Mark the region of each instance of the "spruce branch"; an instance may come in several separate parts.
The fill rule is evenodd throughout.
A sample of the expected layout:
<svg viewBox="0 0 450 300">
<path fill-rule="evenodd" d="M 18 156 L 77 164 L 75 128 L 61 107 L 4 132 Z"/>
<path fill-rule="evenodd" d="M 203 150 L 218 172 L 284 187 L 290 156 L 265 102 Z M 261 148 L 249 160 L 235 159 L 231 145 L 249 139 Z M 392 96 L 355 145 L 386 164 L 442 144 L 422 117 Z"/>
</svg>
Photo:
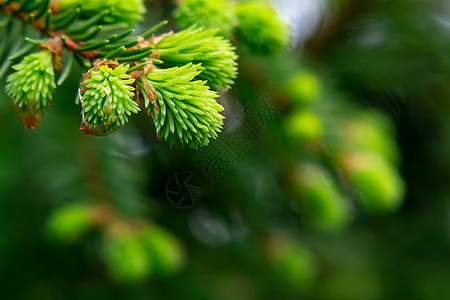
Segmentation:
<svg viewBox="0 0 450 300">
<path fill-rule="evenodd" d="M 54 69 L 62 69 L 56 84 L 61 85 L 71 72 L 73 58 L 84 69 L 88 70 L 84 76 L 83 87 L 80 93 L 83 120 L 80 130 L 97 135 L 109 134 L 124 126 L 131 115 L 140 111 L 141 99 L 145 102 L 143 106 L 148 114 L 152 115 L 158 136 L 173 145 L 176 135 L 181 142 L 195 148 L 208 144 L 210 138 L 215 138 L 222 125 L 222 117 L 219 113 L 223 108 L 216 102 L 217 94 L 208 88 L 224 91 L 232 85 L 237 72 L 236 54 L 229 41 L 216 35 L 217 31 L 193 27 L 181 32 L 154 36 L 155 32 L 167 25 L 166 20 L 138 35 L 129 25 L 138 20 L 144 11 L 141 1 L 126 2 L 112 1 L 107 5 L 101 1 L 91 0 L 76 1 L 70 0 L 49 1 L 45 0 L 20 1 L 0 1 L 0 9 L 10 17 L 0 25 L 8 37 L 11 33 L 10 27 L 14 27 L 18 19 L 20 24 L 34 28 L 38 35 L 24 36 L 26 44 L 15 48 L 20 48 L 9 60 L 18 60 L 31 51 L 37 48 L 47 55 L 47 60 L 40 59 L 44 73 L 38 76 L 25 68 L 26 59 L 15 67 L 23 71 L 9 77 L 9 93 L 20 108 L 31 107 L 29 98 L 26 107 L 20 86 L 30 84 L 40 76 L 47 76 L 43 82 L 49 86 L 41 91 L 42 84 L 33 87 L 31 97 L 40 104 L 31 109 L 34 118 L 32 123 L 24 122 L 27 127 L 36 128 L 51 99 L 51 95 L 56 87 Z M 0 68 L 0 75 L 10 67 L 7 63 Z M 63 53 L 68 53 L 72 58 L 63 60 Z M 40 98 L 32 97 L 38 94 Z"/>
</svg>

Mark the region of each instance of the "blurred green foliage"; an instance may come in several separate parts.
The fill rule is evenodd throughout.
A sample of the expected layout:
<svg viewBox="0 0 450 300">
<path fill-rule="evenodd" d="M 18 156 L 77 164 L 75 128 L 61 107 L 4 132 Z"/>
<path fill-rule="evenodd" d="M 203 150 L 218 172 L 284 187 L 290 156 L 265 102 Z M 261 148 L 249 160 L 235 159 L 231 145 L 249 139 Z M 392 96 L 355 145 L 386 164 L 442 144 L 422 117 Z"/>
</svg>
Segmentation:
<svg viewBox="0 0 450 300">
<path fill-rule="evenodd" d="M 294 183 L 298 189 L 298 200 L 300 204 L 299 210 L 311 224 L 316 228 L 327 231 L 338 231 L 347 226 L 352 218 L 351 207 L 347 200 L 343 197 L 338 189 L 334 180 L 326 171 L 315 165 L 301 165 L 296 172 L 296 177 Z"/>
<path fill-rule="evenodd" d="M 73 101 L 81 73 L 75 71 L 57 93 L 39 129 L 32 132 L 24 129 L 14 117 L 5 92 L 0 95 L 0 221 L 0 299 L 202 299 L 446 299 L 450 293 L 449 233 L 448 229 L 450 161 L 449 82 L 450 76 L 448 26 L 450 7 L 446 0 L 328 1 L 320 27 L 308 41 L 269 57 L 255 57 L 239 38 L 234 40 L 239 52 L 239 76 L 234 87 L 218 100 L 225 108 L 225 130 L 216 143 L 196 151 L 175 146 L 173 150 L 156 139 L 145 116 L 137 117 L 121 131 L 102 139 L 78 133 L 79 109 Z M 167 184 L 174 175 L 186 170 L 200 178 L 203 198 L 191 209 L 179 209 L 167 201 Z M 198 157 L 205 158 L 211 149 L 218 149 L 233 161 L 229 164 L 218 164 L 222 168 L 214 181 L 199 168 Z M 248 147 L 238 155 L 230 154 L 227 124 L 236 124 L 246 130 Z M 151 23 L 176 14 L 174 2 L 153 0 L 148 7 L 155 19 L 143 21 Z M 268 105 L 258 120 L 252 108 L 261 103 Z"/>
<path fill-rule="evenodd" d="M 90 228 L 93 222 L 92 211 L 90 206 L 78 204 L 72 205 L 68 205 L 63 207 L 59 207 L 48 220 L 47 229 L 48 235 L 66 243 L 71 243 L 82 237 Z"/>
<path fill-rule="evenodd" d="M 178 25 L 182 28 L 187 28 L 193 25 L 196 25 L 207 28 L 216 28 L 220 29 L 220 34 L 226 37 L 230 37 L 235 21 L 235 6 L 234 2 L 226 0 L 218 0 L 214 1 L 204 0 L 181 0 L 175 13 L 175 18 Z"/>
</svg>

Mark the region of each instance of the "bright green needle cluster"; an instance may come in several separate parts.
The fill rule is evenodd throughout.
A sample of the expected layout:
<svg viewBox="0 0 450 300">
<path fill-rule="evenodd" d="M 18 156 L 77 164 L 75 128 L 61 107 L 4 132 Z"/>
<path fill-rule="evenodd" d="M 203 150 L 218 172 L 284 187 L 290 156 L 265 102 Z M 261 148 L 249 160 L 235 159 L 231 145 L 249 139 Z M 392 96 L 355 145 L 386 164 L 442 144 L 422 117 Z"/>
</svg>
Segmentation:
<svg viewBox="0 0 450 300">
<path fill-rule="evenodd" d="M 7 80 L 6 90 L 9 96 L 13 98 L 18 107 L 23 108 L 27 106 L 32 106 L 39 110 L 45 109 L 51 103 L 56 86 L 52 60 L 52 52 L 45 50 L 27 56 L 19 63 L 12 67 L 16 72 L 11 74 Z"/>
<path fill-rule="evenodd" d="M 223 124 L 223 116 L 219 113 L 224 108 L 214 99 L 218 97 L 216 92 L 210 90 L 205 81 L 192 80 L 201 73 L 199 64 L 195 65 L 190 63 L 182 67 L 175 67 L 168 69 L 154 69 L 146 75 L 147 78 L 156 91 L 157 97 L 157 104 L 152 107 L 153 118 L 157 133 L 159 138 L 169 142 L 171 146 L 175 143 L 176 137 L 182 144 L 186 144 L 195 149 L 208 144 L 211 138 L 216 138 Z"/>
<path fill-rule="evenodd" d="M 222 37 L 216 36 L 218 30 L 216 30 L 193 27 L 166 37 L 155 45 L 155 50 L 160 53 L 162 60 L 169 65 L 174 66 L 183 66 L 191 62 L 195 64 L 201 63 L 199 78 L 207 80 L 211 87 L 217 90 L 222 90 L 227 89 L 234 83 L 233 79 L 237 76 L 237 56 L 235 53 L 235 48 L 231 46 L 230 42 Z"/>
<path fill-rule="evenodd" d="M 236 29 L 237 34 L 240 39 L 247 44 L 250 50 L 255 54 L 272 55 L 287 46 L 289 39 L 288 27 L 286 23 L 280 19 L 273 7 L 266 2 L 257 0 L 255 1 L 247 1 L 239 3 L 237 6 L 236 12 L 239 20 L 239 24 Z"/>
<path fill-rule="evenodd" d="M 143 15 L 146 13 L 146 9 L 143 0 L 111 0 L 107 1 L 101 0 L 59 0 L 59 5 L 62 10 L 72 7 L 76 5 L 81 5 L 81 11 L 89 16 L 92 16 L 109 9 L 110 13 L 104 17 L 104 22 L 115 23 L 123 22 L 131 25 L 135 25 L 139 21 L 143 19 Z"/>
<path fill-rule="evenodd" d="M 27 127 L 36 128 L 42 115 L 49 106 L 56 88 L 52 54 L 50 51 L 45 50 L 25 56 L 22 61 L 12 67 L 16 72 L 12 73 L 7 79 L 6 91 L 18 108 L 19 117 Z"/>
<path fill-rule="evenodd" d="M 197 25 L 205 28 L 218 29 L 220 30 L 220 34 L 226 37 L 230 36 L 233 29 L 233 21 L 235 17 L 235 7 L 234 2 L 226 0 L 181 0 L 175 13 L 176 22 L 180 28 L 187 28 L 193 25 Z"/>
<path fill-rule="evenodd" d="M 120 128 L 128 122 L 128 117 L 133 113 L 140 111 L 138 105 L 134 100 L 134 92 L 135 88 L 130 85 L 135 81 L 126 73 L 130 65 L 119 65 L 113 69 L 107 65 L 103 65 L 96 71 L 92 70 L 89 78 L 84 81 L 85 91 L 82 95 L 82 108 L 83 120 L 87 128 L 87 132 L 99 135 L 106 135 Z"/>
</svg>

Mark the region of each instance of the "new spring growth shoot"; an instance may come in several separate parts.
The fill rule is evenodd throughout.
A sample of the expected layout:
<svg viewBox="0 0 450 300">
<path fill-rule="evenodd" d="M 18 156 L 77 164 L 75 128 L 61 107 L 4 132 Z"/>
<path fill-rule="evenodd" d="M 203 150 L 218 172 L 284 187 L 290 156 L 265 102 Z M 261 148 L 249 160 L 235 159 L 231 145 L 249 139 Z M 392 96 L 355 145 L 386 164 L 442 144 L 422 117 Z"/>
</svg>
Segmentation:
<svg viewBox="0 0 450 300">
<path fill-rule="evenodd" d="M 130 116 L 144 109 L 153 119 L 158 137 L 173 145 L 177 139 L 183 144 L 196 148 L 207 145 L 210 139 L 216 137 L 223 124 L 220 112 L 224 108 L 216 102 L 217 91 L 222 92 L 231 87 L 237 74 L 237 56 L 229 41 L 217 35 L 217 30 L 192 27 L 180 32 L 155 35 L 168 21 L 163 21 L 137 35 L 129 25 L 141 19 L 144 8 L 142 0 L 126 1 L 70 0 L 36 1 L 0 2 L 0 9 L 10 17 L 0 23 L 0 28 L 5 33 L 7 44 L 15 39 L 18 31 L 22 31 L 6 62 L 0 69 L 0 78 L 10 69 L 9 61 L 24 58 L 22 62 L 14 66 L 15 73 L 8 78 L 7 90 L 22 121 L 28 127 L 35 128 L 49 104 L 56 86 L 53 67 L 62 68 L 57 81 L 57 85 L 63 84 L 73 70 L 73 61 L 77 62 L 85 72 L 79 96 L 82 108 L 82 122 L 80 130 L 96 135 L 106 135 L 116 131 L 127 123 Z M 36 47 L 44 50 L 22 58 Z M 29 28 L 36 31 L 32 38 L 25 36 Z M 36 39 L 36 32 L 40 38 Z M 25 39 L 25 46 L 21 45 Z"/>
<path fill-rule="evenodd" d="M 124 126 L 128 121 L 128 117 L 133 113 L 140 111 L 138 105 L 134 100 L 134 92 L 135 88 L 130 85 L 135 81 L 125 72 L 129 69 L 129 65 L 122 64 L 115 66 L 114 61 L 108 64 L 105 60 L 104 65 L 96 67 L 87 74 L 83 83 L 84 87 L 81 92 L 82 109 L 83 121 L 81 129 L 89 133 L 97 135 L 106 135 Z"/>
<path fill-rule="evenodd" d="M 6 90 L 7 94 L 11 97 L 15 111 L 19 118 L 25 126 L 33 129 L 37 127 L 44 113 L 51 103 L 56 86 L 51 52 L 47 50 L 43 50 L 26 56 L 21 62 L 13 66 L 15 72 L 8 76 L 7 81 Z"/>
<path fill-rule="evenodd" d="M 183 66 L 191 62 L 194 64 L 201 64 L 198 70 L 203 71 L 197 76 L 203 80 L 207 80 L 209 85 L 216 90 L 222 91 L 228 89 L 234 83 L 233 79 L 237 76 L 237 56 L 234 51 L 235 49 L 228 40 L 216 35 L 218 30 L 207 29 L 192 27 L 185 30 L 166 37 L 155 45 L 155 50 L 161 55 L 161 60 L 165 62 L 167 66 Z"/>
<path fill-rule="evenodd" d="M 157 97 L 157 103 L 152 106 L 146 105 L 147 108 L 151 110 L 158 137 L 163 140 L 167 141 L 172 146 L 177 138 L 182 144 L 186 144 L 195 149 L 208 144 L 211 138 L 215 138 L 222 127 L 223 123 L 223 116 L 219 113 L 224 109 L 215 99 L 219 95 L 215 92 L 210 90 L 205 81 L 195 80 L 194 78 L 200 74 L 201 64 L 194 65 L 190 63 L 182 67 L 176 67 L 168 69 L 154 69 L 146 75 L 147 78 L 156 91 Z"/>
</svg>

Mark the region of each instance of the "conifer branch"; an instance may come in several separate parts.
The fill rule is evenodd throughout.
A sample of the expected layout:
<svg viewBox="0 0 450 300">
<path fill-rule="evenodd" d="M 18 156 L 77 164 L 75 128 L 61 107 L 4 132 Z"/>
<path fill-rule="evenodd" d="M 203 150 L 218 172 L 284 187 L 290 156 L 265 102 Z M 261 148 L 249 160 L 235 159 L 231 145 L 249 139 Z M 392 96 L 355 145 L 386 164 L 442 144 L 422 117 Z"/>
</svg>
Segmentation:
<svg viewBox="0 0 450 300">
<path fill-rule="evenodd" d="M 80 130 L 97 135 L 109 134 L 124 126 L 131 115 L 140 111 L 139 105 L 144 101 L 144 108 L 153 115 L 157 134 L 172 145 L 176 134 L 181 142 L 195 148 L 208 144 L 210 138 L 215 138 L 221 127 L 222 117 L 217 113 L 223 109 L 214 99 L 218 95 L 208 87 L 223 91 L 230 88 L 237 73 L 237 57 L 229 41 L 217 36 L 217 31 L 193 27 L 177 33 L 169 33 L 155 36 L 156 32 L 166 25 L 167 21 L 161 22 L 141 34 L 136 34 L 131 26 L 141 19 L 145 9 L 141 1 L 113 1 L 106 5 L 103 1 L 91 0 L 76 1 L 70 0 L 50 1 L 46 0 L 12 1 L 0 1 L 0 9 L 7 17 L 0 25 L 8 39 L 12 39 L 12 28 L 19 26 L 34 28 L 35 34 L 21 33 L 13 54 L 0 69 L 0 75 L 4 75 L 12 62 L 23 60 L 12 67 L 17 72 L 9 75 L 7 91 L 17 107 L 16 112 L 26 127 L 36 128 L 51 99 L 57 85 L 61 85 L 71 72 L 73 57 L 85 71 L 83 88 L 80 92 L 83 119 Z M 153 106 L 155 100 L 151 93 L 157 90 L 161 108 L 172 103 L 166 92 L 176 85 L 180 94 L 178 100 L 193 98 L 181 104 L 191 106 L 191 113 L 207 117 L 190 119 L 190 113 L 183 113 L 182 109 L 173 109 L 169 115 L 158 115 L 155 107 L 149 107 L 149 95 Z M 54 69 L 62 71 L 56 84 Z M 65 59 L 66 65 L 62 65 L 63 55 L 70 55 L 71 59 Z M 36 59 L 33 68 L 25 63 Z M 161 131 L 164 124 L 169 124 L 168 131 L 165 126 L 162 136 Z M 175 132 L 174 119 L 180 127 Z M 207 81 L 193 80 L 199 78 Z"/>
</svg>

